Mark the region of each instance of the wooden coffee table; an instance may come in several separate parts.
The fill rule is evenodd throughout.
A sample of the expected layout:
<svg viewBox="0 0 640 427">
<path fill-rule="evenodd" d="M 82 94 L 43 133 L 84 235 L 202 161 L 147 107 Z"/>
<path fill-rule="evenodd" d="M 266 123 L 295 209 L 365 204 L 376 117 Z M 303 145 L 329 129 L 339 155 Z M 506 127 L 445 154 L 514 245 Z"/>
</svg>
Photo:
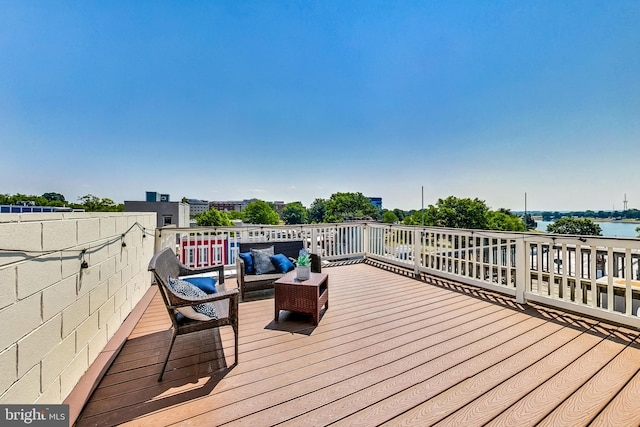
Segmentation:
<svg viewBox="0 0 640 427">
<path fill-rule="evenodd" d="M 317 325 L 320 317 L 320 310 L 324 305 L 328 311 L 328 275 L 323 273 L 311 273 L 309 280 L 301 281 L 296 278 L 295 270 L 286 274 L 281 278 L 274 282 L 275 298 L 275 315 L 274 320 L 278 323 L 280 310 L 286 310 L 295 312 L 311 314 L 313 317 L 313 325 Z"/>
</svg>

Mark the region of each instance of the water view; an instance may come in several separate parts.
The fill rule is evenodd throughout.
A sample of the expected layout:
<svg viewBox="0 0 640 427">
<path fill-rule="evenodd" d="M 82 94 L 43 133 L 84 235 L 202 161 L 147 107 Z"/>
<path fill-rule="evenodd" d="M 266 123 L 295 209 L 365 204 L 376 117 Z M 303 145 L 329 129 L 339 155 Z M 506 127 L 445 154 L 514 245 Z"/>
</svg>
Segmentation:
<svg viewBox="0 0 640 427">
<path fill-rule="evenodd" d="M 614 237 L 638 237 L 638 234 L 635 229 L 640 225 L 640 223 L 635 223 L 615 221 L 606 221 L 602 222 L 598 221 L 594 221 L 601 226 L 603 236 Z M 546 232 L 547 226 L 554 221 L 547 221 L 537 220 L 537 226 L 536 230 Z"/>
</svg>

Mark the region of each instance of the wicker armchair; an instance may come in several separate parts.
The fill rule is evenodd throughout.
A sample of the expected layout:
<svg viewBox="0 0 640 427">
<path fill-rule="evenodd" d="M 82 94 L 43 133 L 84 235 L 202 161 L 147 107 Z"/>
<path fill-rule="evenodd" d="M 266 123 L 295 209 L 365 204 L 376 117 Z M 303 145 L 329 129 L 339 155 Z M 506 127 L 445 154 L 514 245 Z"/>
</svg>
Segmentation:
<svg viewBox="0 0 640 427">
<path fill-rule="evenodd" d="M 158 381 L 161 381 L 173 346 L 177 336 L 190 333 L 228 325 L 233 327 L 235 338 L 235 358 L 234 365 L 238 364 L 238 311 L 239 293 L 237 289 L 226 290 L 224 283 L 224 266 L 217 266 L 192 269 L 179 262 L 174 252 L 169 248 L 165 248 L 154 255 L 149 264 L 148 270 L 153 272 L 157 284 L 160 291 L 173 324 L 173 335 Z M 168 277 L 175 278 L 214 271 L 218 273 L 217 293 L 209 295 L 205 298 L 197 299 L 188 299 L 174 292 L 167 282 Z M 218 318 L 204 321 L 189 319 L 177 312 L 177 308 L 198 305 L 207 302 L 214 302 Z"/>
</svg>

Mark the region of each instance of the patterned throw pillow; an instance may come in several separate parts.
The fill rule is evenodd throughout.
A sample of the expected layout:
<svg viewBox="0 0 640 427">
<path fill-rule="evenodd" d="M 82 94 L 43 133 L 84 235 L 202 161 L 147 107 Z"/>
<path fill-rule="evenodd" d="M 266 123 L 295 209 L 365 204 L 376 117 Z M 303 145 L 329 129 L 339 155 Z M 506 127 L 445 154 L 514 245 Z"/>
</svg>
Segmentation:
<svg viewBox="0 0 640 427">
<path fill-rule="evenodd" d="M 271 258 L 274 254 L 274 247 L 273 246 L 263 249 L 250 249 L 253 256 L 254 263 L 254 267 L 257 275 L 262 274 L 274 272 L 277 270 L 271 261 Z"/>
<path fill-rule="evenodd" d="M 176 279 L 169 277 L 168 280 L 169 285 L 179 295 L 189 298 L 203 298 L 208 296 L 204 291 L 184 280 Z M 202 314 L 212 319 L 217 319 L 217 315 L 215 306 L 212 302 L 208 302 L 192 306 L 196 313 Z M 189 310 L 184 310 L 178 309 L 178 311 L 187 317 L 197 320 L 205 320 L 200 316 L 195 317 L 190 315 Z"/>
</svg>

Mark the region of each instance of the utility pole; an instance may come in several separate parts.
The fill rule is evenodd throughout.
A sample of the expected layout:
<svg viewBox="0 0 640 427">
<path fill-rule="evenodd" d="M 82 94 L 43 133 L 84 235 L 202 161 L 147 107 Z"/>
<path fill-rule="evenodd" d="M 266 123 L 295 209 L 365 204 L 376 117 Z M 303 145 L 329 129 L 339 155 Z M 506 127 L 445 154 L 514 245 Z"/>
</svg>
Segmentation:
<svg viewBox="0 0 640 427">
<path fill-rule="evenodd" d="M 623 211 L 625 211 L 626 212 L 628 208 L 628 202 L 626 193 L 624 194 L 623 207 Z"/>
<path fill-rule="evenodd" d="M 524 196 L 524 219 L 526 231 L 528 231 L 528 226 L 527 207 L 527 194 L 525 191 Z"/>
</svg>

